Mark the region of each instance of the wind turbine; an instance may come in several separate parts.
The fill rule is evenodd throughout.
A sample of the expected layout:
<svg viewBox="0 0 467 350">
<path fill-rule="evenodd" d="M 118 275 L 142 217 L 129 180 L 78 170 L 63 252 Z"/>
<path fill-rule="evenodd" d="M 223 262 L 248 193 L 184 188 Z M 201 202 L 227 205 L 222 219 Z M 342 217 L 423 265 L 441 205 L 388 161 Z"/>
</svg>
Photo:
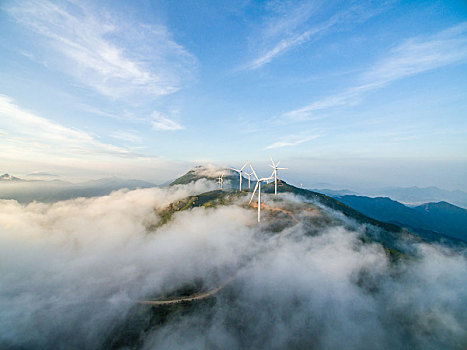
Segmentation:
<svg viewBox="0 0 467 350">
<path fill-rule="evenodd" d="M 272 165 L 270 165 L 273 169 L 273 174 L 272 172 L 271 177 L 274 177 L 275 187 L 275 193 L 273 194 L 277 195 L 277 170 L 285 170 L 289 168 L 279 168 L 278 166 L 280 162 L 280 161 L 275 164 L 271 156 L 270 160 L 271 158 Z"/>
<path fill-rule="evenodd" d="M 248 177 L 248 186 L 249 190 L 251 187 L 250 182 L 251 184 L 251 175 L 253 175 L 253 173 L 249 173 L 245 172 L 245 173 Z"/>
<path fill-rule="evenodd" d="M 223 187 L 224 178 L 224 174 L 222 172 L 221 177 L 220 175 L 217 179 L 217 183 L 219 184 L 220 189 L 224 188 Z"/>
<path fill-rule="evenodd" d="M 257 180 L 257 182 L 249 203 L 249 205 L 252 201 L 255 194 L 256 190 L 258 190 L 258 223 L 260 223 L 261 219 L 261 182 L 264 181 L 271 179 L 271 177 L 265 178 L 258 178 L 258 177 L 251 164 L 250 165 L 251 169 L 253 174 Z"/>
<path fill-rule="evenodd" d="M 242 177 L 243 169 L 246 168 L 244 167 L 250 163 L 248 162 L 246 162 L 240 169 L 230 168 L 233 170 L 239 173 L 239 190 L 242 191 L 242 179 L 243 175 Z"/>
</svg>

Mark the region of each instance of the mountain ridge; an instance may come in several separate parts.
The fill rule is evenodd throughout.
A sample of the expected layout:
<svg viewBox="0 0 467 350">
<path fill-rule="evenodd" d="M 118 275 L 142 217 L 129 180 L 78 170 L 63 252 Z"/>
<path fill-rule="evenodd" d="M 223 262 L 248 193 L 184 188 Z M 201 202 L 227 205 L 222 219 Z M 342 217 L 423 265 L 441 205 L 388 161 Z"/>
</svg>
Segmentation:
<svg viewBox="0 0 467 350">
<path fill-rule="evenodd" d="M 467 210 L 444 201 L 433 203 L 426 203 L 420 206 L 414 207 L 410 207 L 386 197 L 372 197 L 349 195 L 337 197 L 340 201 L 371 217 L 381 221 L 394 223 L 404 227 L 411 228 L 419 232 L 428 231 L 432 233 L 437 233 L 467 242 Z"/>
<path fill-rule="evenodd" d="M 387 197 L 407 205 L 416 206 L 431 202 L 436 202 L 445 201 L 460 207 L 467 209 L 467 192 L 460 190 L 446 190 L 433 186 L 425 187 L 411 186 L 409 187 L 387 187 L 372 189 L 351 190 L 347 189 L 332 189 L 331 187 L 325 188 L 315 188 L 314 191 L 326 194 L 335 197 L 346 195 L 355 195 L 371 197 Z"/>
<path fill-rule="evenodd" d="M 440 230 L 433 230 L 433 227 L 420 226 L 416 220 L 411 222 L 404 219 L 406 214 L 405 209 L 411 209 L 401 203 L 392 200 L 386 197 L 377 197 L 376 202 L 382 201 L 383 202 L 389 201 L 395 203 L 399 210 L 398 216 L 385 217 L 384 215 L 375 215 L 375 213 L 365 210 L 345 200 L 340 200 L 341 197 L 353 197 L 349 196 L 333 197 L 314 191 L 297 187 L 289 184 L 282 180 L 278 179 L 278 192 L 282 193 L 286 192 L 295 194 L 309 200 L 315 201 L 350 218 L 355 220 L 359 223 L 372 225 L 382 229 L 387 232 L 386 237 L 383 237 L 383 241 L 391 241 L 395 239 L 394 235 L 404 231 L 410 232 L 423 240 L 451 245 L 465 245 L 465 240 L 457 235 L 449 234 Z M 189 171 L 185 174 L 174 180 L 170 185 L 187 184 L 204 178 L 210 180 L 214 180 L 215 176 L 208 176 L 204 174 L 198 174 L 196 168 Z M 239 183 L 239 177 L 236 173 L 224 177 L 230 181 L 229 189 L 235 190 Z M 267 194 L 274 193 L 274 182 L 262 185 L 262 192 Z M 244 191 L 252 191 L 257 181 L 252 181 L 252 185 L 250 189 L 244 187 Z M 248 183 L 247 179 L 243 177 L 243 184 Z M 448 207 L 453 205 L 446 203 Z M 365 198 L 373 199 L 370 196 Z M 430 204 L 429 208 L 434 208 Z"/>
</svg>

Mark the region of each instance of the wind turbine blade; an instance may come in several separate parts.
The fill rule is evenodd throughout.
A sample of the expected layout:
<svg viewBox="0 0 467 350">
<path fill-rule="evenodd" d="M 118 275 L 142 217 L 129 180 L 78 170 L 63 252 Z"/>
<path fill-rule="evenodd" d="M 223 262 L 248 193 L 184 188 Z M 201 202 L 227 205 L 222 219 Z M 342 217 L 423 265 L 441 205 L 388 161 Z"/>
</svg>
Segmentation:
<svg viewBox="0 0 467 350">
<path fill-rule="evenodd" d="M 275 165 L 277 166 L 275 167 L 278 167 L 280 162 L 279 160 Z"/>
<path fill-rule="evenodd" d="M 237 172 L 240 172 L 240 170 L 233 168 L 229 168 Z"/>
<path fill-rule="evenodd" d="M 276 168 L 279 170 L 285 170 L 289 168 L 287 168 Z"/>
<path fill-rule="evenodd" d="M 249 202 L 250 205 L 252 201 L 256 191 L 258 187 L 259 181 L 258 181 L 254 189 L 253 193 Z"/>
<path fill-rule="evenodd" d="M 275 177 L 271 176 L 269 177 L 265 177 L 258 180 L 258 182 L 261 181 L 266 182 L 264 181 L 270 180 L 274 178 Z"/>
<path fill-rule="evenodd" d="M 271 156 L 270 155 L 270 159 L 272 163 L 273 167 L 276 167 L 276 165 L 273 160 Z"/>
<path fill-rule="evenodd" d="M 248 162 L 246 162 L 240 169 L 241 172 L 246 166 L 247 164 L 248 166 Z"/>
<path fill-rule="evenodd" d="M 274 169 L 275 169 L 275 166 L 274 166 L 270 164 L 269 166 Z"/>
<path fill-rule="evenodd" d="M 250 167 L 253 173 L 253 174 L 258 181 L 259 179 L 251 164 L 250 163 Z"/>
</svg>

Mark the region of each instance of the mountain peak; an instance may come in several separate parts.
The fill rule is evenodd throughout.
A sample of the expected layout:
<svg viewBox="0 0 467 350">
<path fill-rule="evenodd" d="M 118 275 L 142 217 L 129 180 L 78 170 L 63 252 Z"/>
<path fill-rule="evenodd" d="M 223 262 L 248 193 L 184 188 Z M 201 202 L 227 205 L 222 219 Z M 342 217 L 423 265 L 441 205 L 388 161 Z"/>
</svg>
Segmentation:
<svg viewBox="0 0 467 350">
<path fill-rule="evenodd" d="M 467 213 L 467 210 L 454 205 L 445 201 L 441 201 L 437 202 L 432 202 L 423 204 L 414 208 L 415 209 L 428 212 L 433 210 L 440 211 L 438 210 L 449 211 L 455 211 L 460 212 Z"/>
<path fill-rule="evenodd" d="M 238 174 L 231 170 L 231 169 L 208 164 L 209 165 L 199 165 L 190 170 L 186 173 L 172 182 L 170 185 L 174 185 L 187 184 L 204 178 L 205 179 L 212 180 L 224 174 L 224 179 L 228 179 L 234 182 L 239 180 Z"/>
<path fill-rule="evenodd" d="M 7 173 L 6 173 L 2 175 L 0 175 L 0 181 L 22 181 L 21 179 L 13 176 Z"/>
</svg>

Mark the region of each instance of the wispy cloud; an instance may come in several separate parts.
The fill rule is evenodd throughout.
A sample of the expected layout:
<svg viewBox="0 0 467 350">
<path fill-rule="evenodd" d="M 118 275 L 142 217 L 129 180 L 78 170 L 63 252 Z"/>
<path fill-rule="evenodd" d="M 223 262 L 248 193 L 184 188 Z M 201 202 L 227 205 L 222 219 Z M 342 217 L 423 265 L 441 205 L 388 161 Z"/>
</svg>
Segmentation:
<svg viewBox="0 0 467 350">
<path fill-rule="evenodd" d="M 131 142 L 139 142 L 141 141 L 141 137 L 135 133 L 129 132 L 128 131 L 116 130 L 109 135 L 112 137 L 121 140 Z"/>
<path fill-rule="evenodd" d="M 260 46 L 260 53 L 253 59 L 240 68 L 248 71 L 260 68 L 286 52 L 303 44 L 313 39 L 324 35 L 333 30 L 342 30 L 343 26 L 338 26 L 343 24 L 356 23 L 362 22 L 380 12 L 381 8 L 377 11 L 369 6 L 351 6 L 345 9 L 338 11 L 327 18 L 318 22 L 315 19 L 315 14 L 320 14 L 320 8 L 325 6 L 318 1 L 304 2 L 297 6 L 297 2 L 286 3 L 282 3 L 278 6 L 273 6 L 276 13 L 272 16 L 266 18 L 264 27 L 259 35 L 260 43 L 254 46 Z"/>
<path fill-rule="evenodd" d="M 38 34 L 38 43 L 45 42 L 48 47 L 48 61 L 55 61 L 56 67 L 104 95 L 116 98 L 143 95 L 161 96 L 172 93 L 181 88 L 190 78 L 197 65 L 196 58 L 183 47 L 174 41 L 166 27 L 162 25 L 149 25 L 128 22 L 129 16 L 117 16 L 91 9 L 79 2 L 54 3 L 45 1 L 26 1 L 6 6 L 6 11 L 18 22 Z"/>
<path fill-rule="evenodd" d="M 281 39 L 279 42 L 275 43 L 273 47 L 267 48 L 266 51 L 245 65 L 243 68 L 252 70 L 257 69 L 261 67 L 266 64 L 270 63 L 273 59 L 279 56 L 289 50 L 306 42 L 310 40 L 312 36 L 320 33 L 331 27 L 336 23 L 335 17 L 330 19 L 330 20 L 320 25 L 313 27 L 313 28 L 297 34 L 290 37 Z"/>
<path fill-rule="evenodd" d="M 4 145 L 5 146 L 9 143 L 15 147 L 11 148 L 16 152 L 26 151 L 39 153 L 62 154 L 66 156 L 77 156 L 103 154 L 121 157 L 126 157 L 137 156 L 133 152 L 117 146 L 101 142 L 91 135 L 83 131 L 69 128 L 25 110 L 20 107 L 8 96 L 0 95 L 0 125 L 8 131 Z"/>
<path fill-rule="evenodd" d="M 169 118 L 165 115 L 157 111 L 155 111 L 151 114 L 152 124 L 153 128 L 157 130 L 180 130 L 185 128 L 182 125 L 175 121 Z"/>
<path fill-rule="evenodd" d="M 467 56 L 467 22 L 458 25 L 442 31 L 428 38 L 413 38 L 406 41 L 392 50 L 387 58 L 385 58 L 363 75 L 362 80 L 378 86 L 409 76 L 441 67 L 450 64 L 466 60 Z"/>
<path fill-rule="evenodd" d="M 35 177 L 46 178 L 52 178 L 59 177 L 59 175 L 51 173 L 40 171 L 34 171 L 25 175 L 28 177 L 32 177 L 37 178 Z"/>
<path fill-rule="evenodd" d="M 81 110 L 85 112 L 95 114 L 93 115 L 120 120 L 135 120 L 139 121 L 144 120 L 141 118 L 137 118 L 134 116 L 127 113 L 124 113 L 123 115 L 115 113 L 111 113 L 104 110 L 91 105 L 80 102 L 76 102 L 75 105 Z"/>
<path fill-rule="evenodd" d="M 291 120 L 307 120 L 313 117 L 313 112 L 343 106 L 348 106 L 358 104 L 367 92 L 379 89 L 395 81 L 455 63 L 463 63 L 467 61 L 467 22 L 466 22 L 437 33 L 431 37 L 413 38 L 405 41 L 391 50 L 388 55 L 377 63 L 358 78 L 359 84 L 349 88 L 344 92 L 329 96 L 305 106 L 282 114 L 282 116 Z"/>
<path fill-rule="evenodd" d="M 280 148 L 285 147 L 296 146 L 320 137 L 320 135 L 311 135 L 305 136 L 302 134 L 300 135 L 290 135 L 283 139 L 265 147 L 265 149 L 269 149 Z"/>
<path fill-rule="evenodd" d="M 111 174 L 127 177 L 134 177 L 137 173 L 139 178 L 161 181 L 165 181 L 181 171 L 187 167 L 187 163 L 170 161 L 162 156 L 149 153 L 141 153 L 139 147 L 122 147 L 101 141 L 99 137 L 81 130 L 70 128 L 36 114 L 23 108 L 7 96 L 0 95 L 0 128 L 6 132 L 0 136 L 0 163 L 6 171 L 14 173 L 30 173 L 32 169 L 49 172 L 58 173 L 66 177 L 70 176 L 72 179 L 107 176 Z"/>
</svg>

